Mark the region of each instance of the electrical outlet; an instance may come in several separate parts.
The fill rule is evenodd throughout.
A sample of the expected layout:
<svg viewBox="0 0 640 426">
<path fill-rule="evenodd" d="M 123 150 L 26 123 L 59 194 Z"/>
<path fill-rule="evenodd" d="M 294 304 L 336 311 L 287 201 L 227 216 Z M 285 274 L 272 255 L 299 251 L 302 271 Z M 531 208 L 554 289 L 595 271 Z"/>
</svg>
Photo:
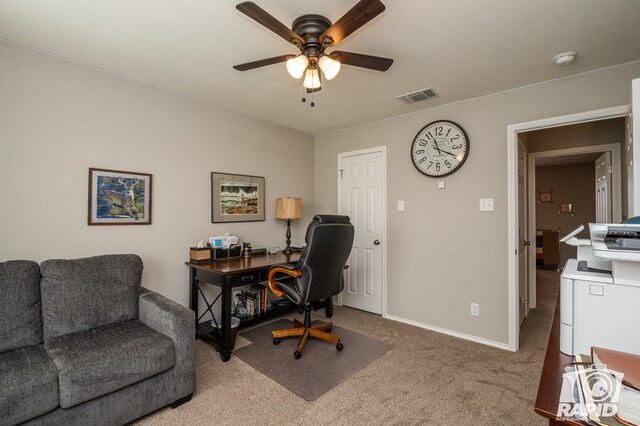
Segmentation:
<svg viewBox="0 0 640 426">
<path fill-rule="evenodd" d="M 475 303 L 471 303 L 470 306 L 470 314 L 473 316 L 479 316 L 480 314 L 480 309 L 479 304 Z"/>
</svg>

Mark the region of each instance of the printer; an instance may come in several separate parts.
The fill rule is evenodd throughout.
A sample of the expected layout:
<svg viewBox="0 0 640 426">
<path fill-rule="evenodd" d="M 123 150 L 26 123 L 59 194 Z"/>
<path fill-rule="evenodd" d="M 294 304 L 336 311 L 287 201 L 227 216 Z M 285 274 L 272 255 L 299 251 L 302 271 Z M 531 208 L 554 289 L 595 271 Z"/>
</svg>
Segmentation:
<svg viewBox="0 0 640 426">
<path fill-rule="evenodd" d="M 568 355 L 590 354 L 592 345 L 640 355 L 640 224 L 589 224 L 590 239 L 581 239 L 576 236 L 585 228 L 581 226 L 563 238 L 561 242 L 577 247 L 577 259 L 568 259 L 561 274 L 560 303 L 560 351 Z"/>
</svg>

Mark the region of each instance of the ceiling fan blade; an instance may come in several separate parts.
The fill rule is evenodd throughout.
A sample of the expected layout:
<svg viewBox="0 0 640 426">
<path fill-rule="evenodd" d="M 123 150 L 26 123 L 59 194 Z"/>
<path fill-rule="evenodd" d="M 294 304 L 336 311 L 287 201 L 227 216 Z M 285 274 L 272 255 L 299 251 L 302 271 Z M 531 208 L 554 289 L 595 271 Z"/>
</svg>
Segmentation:
<svg viewBox="0 0 640 426">
<path fill-rule="evenodd" d="M 267 58 L 251 62 L 241 64 L 232 66 L 235 69 L 241 71 L 245 71 L 282 62 L 295 57 L 295 55 L 283 55 L 281 56 Z"/>
<path fill-rule="evenodd" d="M 303 43 L 302 38 L 295 33 L 293 31 L 257 5 L 253 2 L 248 1 L 236 5 L 236 9 L 253 19 L 290 43 L 298 45 Z"/>
<path fill-rule="evenodd" d="M 393 59 L 386 58 L 355 53 L 342 51 L 333 51 L 329 56 L 330 58 L 338 61 L 342 64 L 366 68 L 381 71 L 386 71 L 393 63 Z"/>
<path fill-rule="evenodd" d="M 320 39 L 326 46 L 335 46 L 342 40 L 384 11 L 385 7 L 380 0 L 361 0 L 355 5 L 349 11 L 323 33 Z"/>
</svg>

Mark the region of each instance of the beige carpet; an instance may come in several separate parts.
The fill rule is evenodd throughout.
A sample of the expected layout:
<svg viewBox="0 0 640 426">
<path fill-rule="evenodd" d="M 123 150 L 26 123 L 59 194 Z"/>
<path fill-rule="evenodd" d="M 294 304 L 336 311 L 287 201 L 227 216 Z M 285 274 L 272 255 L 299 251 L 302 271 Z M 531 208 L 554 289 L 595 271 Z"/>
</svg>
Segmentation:
<svg viewBox="0 0 640 426">
<path fill-rule="evenodd" d="M 192 400 L 176 409 L 163 409 L 142 419 L 137 423 L 147 425 L 360 425 L 543 425 L 547 422 L 533 411 L 536 393 L 559 283 L 559 272 L 540 270 L 538 274 L 538 306 L 523 322 L 519 352 L 513 353 L 392 321 L 353 309 L 337 307 L 333 319 L 338 325 L 393 344 L 394 348 L 316 400 L 308 402 L 290 392 L 234 356 L 228 363 L 222 363 L 218 354 L 208 345 L 199 341 L 196 345 L 197 389 Z"/>
</svg>

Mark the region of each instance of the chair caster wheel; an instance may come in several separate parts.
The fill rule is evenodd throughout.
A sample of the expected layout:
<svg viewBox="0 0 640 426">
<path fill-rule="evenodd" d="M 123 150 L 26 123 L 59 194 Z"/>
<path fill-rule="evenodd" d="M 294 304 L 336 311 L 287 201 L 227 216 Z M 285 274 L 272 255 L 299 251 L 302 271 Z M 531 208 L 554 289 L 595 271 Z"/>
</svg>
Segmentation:
<svg viewBox="0 0 640 426">
<path fill-rule="evenodd" d="M 336 346 L 337 351 L 342 351 L 344 347 L 342 343 L 337 343 Z"/>
<path fill-rule="evenodd" d="M 296 359 L 300 359 L 302 355 L 300 351 L 295 351 L 294 354 L 294 358 Z"/>
<path fill-rule="evenodd" d="M 278 345 L 280 342 L 280 338 L 273 338 L 273 343 L 274 345 Z"/>
</svg>

